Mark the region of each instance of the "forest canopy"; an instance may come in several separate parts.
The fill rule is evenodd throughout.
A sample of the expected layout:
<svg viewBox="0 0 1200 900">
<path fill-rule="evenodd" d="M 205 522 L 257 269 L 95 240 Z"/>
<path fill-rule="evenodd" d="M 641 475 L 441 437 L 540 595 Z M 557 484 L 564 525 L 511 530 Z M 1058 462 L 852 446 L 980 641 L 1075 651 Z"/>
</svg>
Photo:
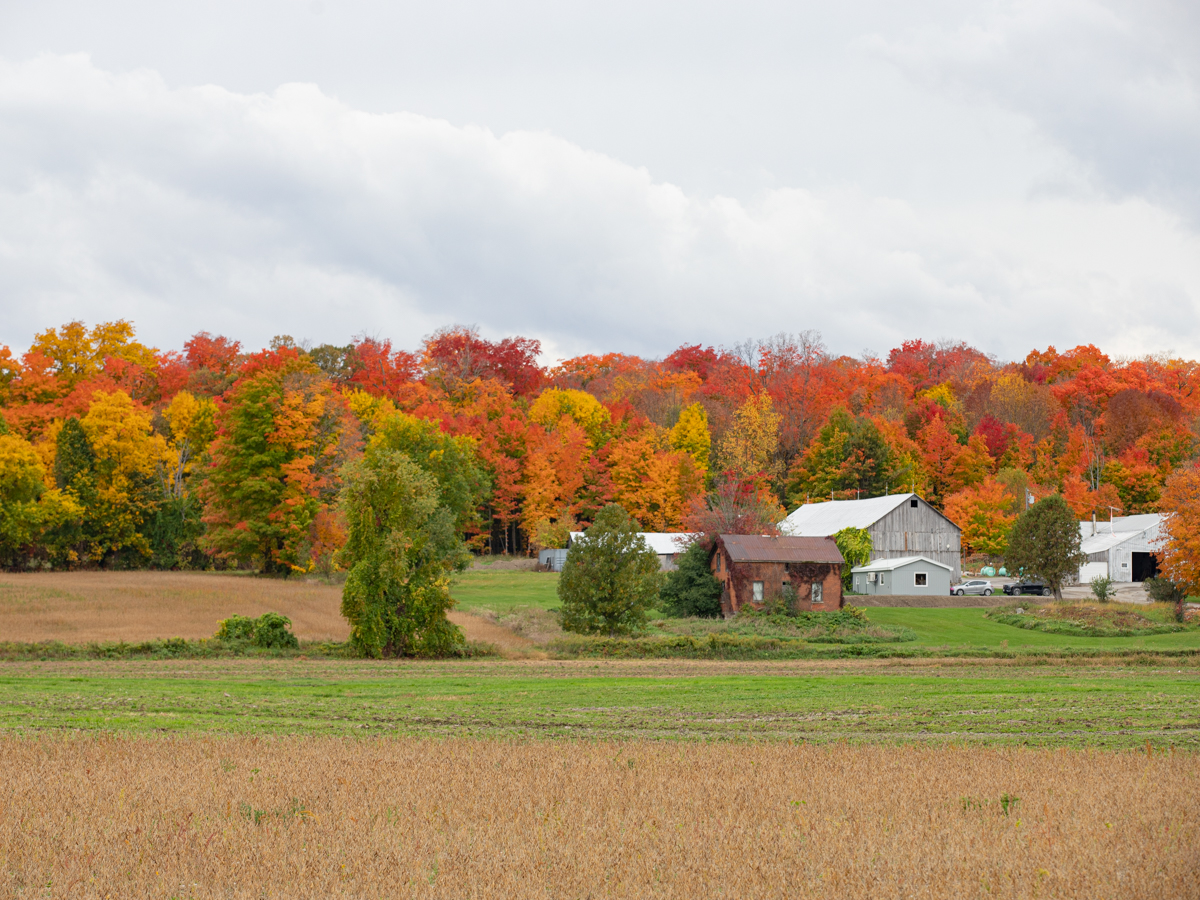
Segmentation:
<svg viewBox="0 0 1200 900">
<path fill-rule="evenodd" d="M 1149 512 L 1170 506 L 1200 447 L 1200 364 L 1179 358 L 1112 359 L 1095 346 L 1031 351 L 1022 361 L 1001 361 L 963 343 L 908 340 L 883 358 L 835 356 L 814 331 L 751 341 L 729 348 L 685 345 L 657 360 L 616 353 L 580 356 L 544 367 L 538 340 L 516 336 L 491 341 L 472 328 L 444 327 L 410 350 L 376 337 L 314 347 L 282 334 L 261 350 L 202 331 L 178 349 L 161 350 L 139 342 L 133 322 L 50 327 L 23 350 L 0 346 L 0 560 L 5 567 L 249 567 L 281 573 L 337 570 L 347 539 L 345 476 L 370 449 L 402 453 L 434 481 L 437 505 L 448 509 L 459 540 L 476 553 L 525 553 L 592 522 L 607 505 L 617 502 L 648 531 L 708 531 L 742 521 L 760 530 L 801 503 L 916 491 L 962 526 L 969 551 L 999 556 L 1025 499 L 1059 495 L 1077 519 Z"/>
</svg>

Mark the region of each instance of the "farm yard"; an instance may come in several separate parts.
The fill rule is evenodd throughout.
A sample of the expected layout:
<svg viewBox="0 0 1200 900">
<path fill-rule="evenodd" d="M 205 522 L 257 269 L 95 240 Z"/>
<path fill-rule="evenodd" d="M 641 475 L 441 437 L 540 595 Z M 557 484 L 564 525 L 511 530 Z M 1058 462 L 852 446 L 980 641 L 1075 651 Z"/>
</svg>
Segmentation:
<svg viewBox="0 0 1200 900">
<path fill-rule="evenodd" d="M 873 608 L 864 611 L 873 627 L 907 630 L 905 644 L 939 651 L 929 658 L 744 660 L 556 658 L 556 575 L 482 566 L 456 577 L 452 617 L 494 653 L 460 660 L 369 661 L 298 652 L 278 657 L 8 660 L 0 668 L 0 892 L 14 897 L 639 896 L 1110 896 L 1200 896 L 1200 656 L 1196 630 L 1120 638 L 1053 634 L 988 619 L 983 608 Z M 220 617 L 282 611 L 304 641 L 338 641 L 346 634 L 337 585 L 201 573 L 64 573 L 0 576 L 0 623 L 11 640 L 80 642 L 211 636 Z M 724 621 L 652 619 L 651 629 L 662 636 Z"/>
</svg>

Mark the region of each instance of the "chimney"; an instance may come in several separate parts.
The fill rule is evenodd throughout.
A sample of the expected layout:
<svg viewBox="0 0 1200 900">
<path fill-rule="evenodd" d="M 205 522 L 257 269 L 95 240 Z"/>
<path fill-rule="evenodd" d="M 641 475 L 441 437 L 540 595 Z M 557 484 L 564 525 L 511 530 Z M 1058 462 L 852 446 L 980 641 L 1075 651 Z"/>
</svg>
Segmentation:
<svg viewBox="0 0 1200 900">
<path fill-rule="evenodd" d="M 1093 537 L 1096 533 L 1096 514 L 1093 510 L 1092 522 L 1092 526 L 1091 533 Z"/>
</svg>

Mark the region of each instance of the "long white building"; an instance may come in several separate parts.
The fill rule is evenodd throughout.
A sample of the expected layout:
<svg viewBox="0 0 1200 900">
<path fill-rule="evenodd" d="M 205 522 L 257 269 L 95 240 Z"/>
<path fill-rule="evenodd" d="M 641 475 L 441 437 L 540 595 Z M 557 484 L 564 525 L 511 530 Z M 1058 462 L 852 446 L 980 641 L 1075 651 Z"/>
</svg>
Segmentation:
<svg viewBox="0 0 1200 900">
<path fill-rule="evenodd" d="M 1160 549 L 1159 543 L 1163 535 L 1163 517 L 1157 513 L 1114 518 L 1110 522 L 1080 521 L 1082 551 L 1089 558 L 1079 572 L 1079 583 L 1088 583 L 1093 577 L 1106 576 L 1117 582 L 1141 582 L 1157 573 L 1157 563 L 1154 553 Z"/>
</svg>

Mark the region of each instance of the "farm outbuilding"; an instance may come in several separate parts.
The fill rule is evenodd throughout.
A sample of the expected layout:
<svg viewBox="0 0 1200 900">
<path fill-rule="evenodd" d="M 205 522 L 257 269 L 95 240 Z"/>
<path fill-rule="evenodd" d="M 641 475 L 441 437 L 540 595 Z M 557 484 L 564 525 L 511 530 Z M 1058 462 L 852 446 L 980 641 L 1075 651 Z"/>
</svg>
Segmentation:
<svg viewBox="0 0 1200 900">
<path fill-rule="evenodd" d="M 873 543 L 871 562 L 883 559 L 897 559 L 918 555 L 938 562 L 950 568 L 952 579 L 958 581 L 961 571 L 961 529 L 914 492 L 867 499 L 810 503 L 801 506 L 778 525 L 785 535 L 822 537 L 831 536 L 847 527 L 861 528 L 869 532 Z"/>
<path fill-rule="evenodd" d="M 861 567 L 852 568 L 852 583 L 855 593 L 870 595 L 934 595 L 949 596 L 952 582 L 950 566 L 921 556 L 890 559 L 880 559 Z"/>
<path fill-rule="evenodd" d="M 645 544 L 657 554 L 659 558 L 661 571 L 671 571 L 675 569 L 677 556 L 685 551 L 688 544 L 699 535 L 688 533 L 639 533 Z M 568 547 L 576 540 L 584 536 L 585 532 L 571 532 L 568 541 Z M 562 565 L 565 561 L 566 551 L 556 551 L 562 554 L 561 560 L 553 571 L 561 571 Z"/>
<path fill-rule="evenodd" d="M 1159 543 L 1163 535 L 1163 517 L 1157 513 L 1115 518 L 1108 522 L 1085 521 L 1080 523 L 1081 539 L 1081 551 L 1087 555 L 1087 562 L 1082 566 L 1078 575 L 1078 583 L 1086 583 L 1096 577 L 1107 577 L 1118 583 L 1141 582 L 1157 574 L 1158 566 L 1155 554 L 1160 548 Z"/>
<path fill-rule="evenodd" d="M 716 549 L 711 562 L 711 570 L 722 586 L 722 609 L 727 618 L 747 606 L 759 609 L 766 603 L 784 596 L 785 586 L 794 591 L 794 606 L 797 611 L 836 610 L 843 606 L 841 575 L 843 558 L 832 538 L 723 534 L 718 536 Z"/>
</svg>

